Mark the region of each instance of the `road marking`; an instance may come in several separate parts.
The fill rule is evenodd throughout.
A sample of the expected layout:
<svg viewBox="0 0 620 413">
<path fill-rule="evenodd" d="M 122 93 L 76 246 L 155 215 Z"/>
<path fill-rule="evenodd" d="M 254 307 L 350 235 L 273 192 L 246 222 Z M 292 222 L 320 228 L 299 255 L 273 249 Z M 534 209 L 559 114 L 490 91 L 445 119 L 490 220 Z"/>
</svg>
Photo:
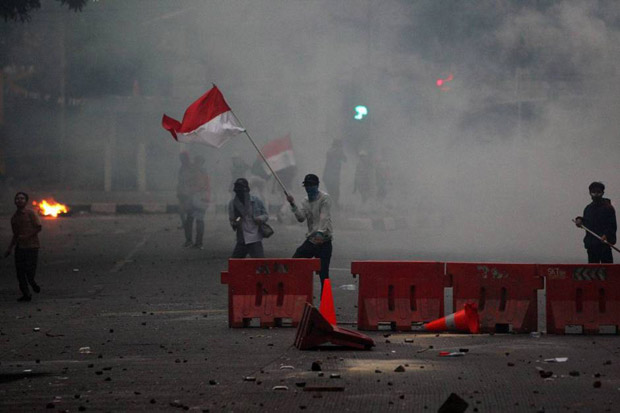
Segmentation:
<svg viewBox="0 0 620 413">
<path fill-rule="evenodd" d="M 143 238 L 129 253 L 123 260 L 117 262 L 110 272 L 115 273 L 121 270 L 122 268 L 126 263 L 133 262 L 133 257 L 140 248 L 145 244 L 148 239 L 150 234 L 146 234 Z"/>
<path fill-rule="evenodd" d="M 129 316 L 133 317 L 140 316 L 147 316 L 151 314 L 156 315 L 181 314 L 219 314 L 228 312 L 226 309 L 213 309 L 209 310 L 199 309 L 189 309 L 185 310 L 161 310 L 157 311 L 135 312 L 121 312 L 105 313 L 101 313 L 100 316 L 108 317 L 113 316 Z"/>
</svg>

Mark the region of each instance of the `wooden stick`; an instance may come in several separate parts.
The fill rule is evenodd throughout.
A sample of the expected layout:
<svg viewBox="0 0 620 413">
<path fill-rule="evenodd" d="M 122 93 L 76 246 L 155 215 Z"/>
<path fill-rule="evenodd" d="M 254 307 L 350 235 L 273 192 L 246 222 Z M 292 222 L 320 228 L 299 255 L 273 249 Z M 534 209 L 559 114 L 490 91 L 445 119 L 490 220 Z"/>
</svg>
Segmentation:
<svg viewBox="0 0 620 413">
<path fill-rule="evenodd" d="M 620 249 L 619 249 L 607 241 L 605 240 L 597 234 L 592 231 L 586 227 L 584 226 L 586 225 L 581 224 L 580 227 L 584 229 L 586 231 L 591 234 L 602 242 L 609 246 L 618 252 L 620 252 Z M 576 224 L 577 224 L 576 220 L 574 219 L 571 220 Z"/>
</svg>

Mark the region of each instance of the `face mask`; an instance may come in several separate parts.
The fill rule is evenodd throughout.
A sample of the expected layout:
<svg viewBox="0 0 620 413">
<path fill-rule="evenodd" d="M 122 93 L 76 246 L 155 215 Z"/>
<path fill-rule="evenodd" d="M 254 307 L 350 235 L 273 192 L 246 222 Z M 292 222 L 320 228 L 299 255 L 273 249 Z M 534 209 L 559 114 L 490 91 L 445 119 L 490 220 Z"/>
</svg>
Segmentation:
<svg viewBox="0 0 620 413">
<path fill-rule="evenodd" d="M 598 202 L 602 200 L 603 194 L 602 192 L 591 192 L 590 194 L 592 199 L 594 202 Z"/>
<path fill-rule="evenodd" d="M 305 188 L 308 196 L 309 201 L 313 201 L 317 199 L 319 195 L 319 191 L 318 186 L 310 186 Z"/>
<path fill-rule="evenodd" d="M 237 198 L 243 203 L 245 203 L 246 199 L 248 198 L 249 192 L 248 192 L 244 190 L 234 190 L 235 193 Z"/>
</svg>

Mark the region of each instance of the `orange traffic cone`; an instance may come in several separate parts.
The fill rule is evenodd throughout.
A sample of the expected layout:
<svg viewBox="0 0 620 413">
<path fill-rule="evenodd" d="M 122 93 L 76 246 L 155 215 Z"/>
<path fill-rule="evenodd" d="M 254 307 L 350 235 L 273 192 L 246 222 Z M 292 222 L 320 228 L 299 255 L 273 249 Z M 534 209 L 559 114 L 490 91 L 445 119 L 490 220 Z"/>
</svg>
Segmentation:
<svg viewBox="0 0 620 413">
<path fill-rule="evenodd" d="M 323 281 L 323 290 L 319 308 L 319 311 L 324 318 L 332 325 L 337 325 L 334 303 L 331 285 L 329 277 Z"/>
<path fill-rule="evenodd" d="M 425 324 L 424 327 L 426 331 L 464 331 L 473 334 L 478 334 L 480 331 L 480 327 L 479 318 L 477 310 L 477 305 L 473 303 L 467 303 L 462 310 L 452 314 Z"/>
</svg>

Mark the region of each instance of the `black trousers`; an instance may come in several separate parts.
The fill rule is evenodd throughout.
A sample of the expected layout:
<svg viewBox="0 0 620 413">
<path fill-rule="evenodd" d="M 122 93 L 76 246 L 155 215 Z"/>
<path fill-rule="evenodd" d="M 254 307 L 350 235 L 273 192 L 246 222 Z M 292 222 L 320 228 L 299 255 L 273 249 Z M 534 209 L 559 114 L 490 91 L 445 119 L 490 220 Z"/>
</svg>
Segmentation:
<svg viewBox="0 0 620 413">
<path fill-rule="evenodd" d="M 261 241 L 248 244 L 244 244 L 240 242 L 237 242 L 232 253 L 231 258 L 245 258 L 249 254 L 251 258 L 265 258 L 263 246 Z"/>
<path fill-rule="evenodd" d="M 321 281 L 321 285 L 323 285 L 323 281 L 329 277 L 329 267 L 332 254 L 332 241 L 327 241 L 320 245 L 314 244 L 307 240 L 302 245 L 298 247 L 293 256 L 293 258 L 319 258 L 321 263 L 320 277 Z"/>
<path fill-rule="evenodd" d="M 613 263 L 613 257 L 611 247 L 606 245 L 602 244 L 587 249 L 588 257 L 588 263 Z"/>
<path fill-rule="evenodd" d="M 39 248 L 33 248 L 29 249 L 15 248 L 15 262 L 18 281 L 20 290 L 24 296 L 30 296 L 30 291 L 28 285 L 34 286 L 37 285 L 35 281 L 35 277 L 37 265 Z"/>
</svg>

